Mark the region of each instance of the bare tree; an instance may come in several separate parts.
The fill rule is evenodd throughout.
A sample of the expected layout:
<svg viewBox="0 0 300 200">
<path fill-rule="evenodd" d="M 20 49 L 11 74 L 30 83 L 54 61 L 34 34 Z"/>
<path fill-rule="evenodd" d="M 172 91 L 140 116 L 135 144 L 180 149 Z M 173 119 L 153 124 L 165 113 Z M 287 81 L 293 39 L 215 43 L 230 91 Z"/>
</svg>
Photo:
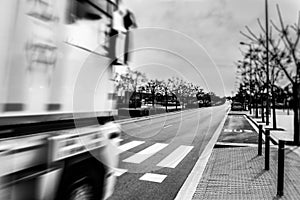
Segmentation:
<svg viewBox="0 0 300 200">
<path fill-rule="evenodd" d="M 299 101 L 300 87 L 299 89 L 300 63 L 299 43 L 300 35 L 300 12 L 299 15 L 298 24 L 289 25 L 285 25 L 281 14 L 279 6 L 277 4 L 277 10 L 280 22 L 280 26 L 277 26 L 272 20 L 271 22 L 273 26 L 279 34 L 279 38 L 275 39 L 272 36 L 272 31 L 270 31 L 268 42 L 262 34 L 258 35 L 254 34 L 250 29 L 250 28 L 246 26 L 248 33 L 240 32 L 253 43 L 261 45 L 266 50 L 267 42 L 271 47 L 269 52 L 271 57 L 270 62 L 273 62 L 274 66 L 279 67 L 283 72 L 287 78 L 291 83 L 293 87 L 293 99 L 294 121 L 294 142 L 299 144 L 299 129 L 300 131 L 299 122 L 300 117 L 299 106 Z M 258 19 L 258 23 L 264 34 L 266 32 Z M 272 84 L 271 89 L 273 90 L 274 83 L 274 79 L 271 80 Z M 275 73 L 273 69 L 272 72 Z"/>
<path fill-rule="evenodd" d="M 279 18 L 280 24 L 280 28 L 276 26 L 272 21 L 272 23 L 275 28 L 279 33 L 281 38 L 284 43 L 285 48 L 288 55 L 293 59 L 289 59 L 294 65 L 294 73 L 288 73 L 286 69 L 285 74 L 287 76 L 291 83 L 293 87 L 293 100 L 294 120 L 294 143 L 299 144 L 300 135 L 299 130 L 300 132 L 300 125 L 299 121 L 300 117 L 299 105 L 300 95 L 300 53 L 299 49 L 300 31 L 300 12 L 299 10 L 298 19 L 298 23 L 296 23 L 292 25 L 285 25 L 284 22 L 283 18 L 281 14 L 279 6 L 277 4 L 277 10 Z"/>
</svg>

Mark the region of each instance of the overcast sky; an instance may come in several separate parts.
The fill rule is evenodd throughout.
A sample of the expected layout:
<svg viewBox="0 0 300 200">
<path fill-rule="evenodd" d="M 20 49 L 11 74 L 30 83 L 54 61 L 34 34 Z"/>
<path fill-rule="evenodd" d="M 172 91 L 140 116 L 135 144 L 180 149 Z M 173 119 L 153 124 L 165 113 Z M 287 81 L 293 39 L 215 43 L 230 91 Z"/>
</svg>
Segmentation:
<svg viewBox="0 0 300 200">
<path fill-rule="evenodd" d="M 264 0 L 124 0 L 124 2 L 135 14 L 139 29 L 133 33 L 135 53 L 133 55 L 132 64 L 133 68 L 146 72 L 150 78 L 156 78 L 161 79 L 173 76 L 178 76 L 201 85 L 206 89 L 214 92 L 220 95 L 230 95 L 234 89 L 236 67 L 233 63 L 242 58 L 239 49 L 239 41 L 248 41 L 238 32 L 245 29 L 245 24 L 252 28 L 254 32 L 258 32 L 257 18 L 260 18 L 264 24 Z M 279 4 L 286 23 L 293 23 L 297 22 L 298 11 L 300 10 L 300 0 L 269 0 L 269 17 L 276 22 L 278 18 L 275 5 Z"/>
</svg>

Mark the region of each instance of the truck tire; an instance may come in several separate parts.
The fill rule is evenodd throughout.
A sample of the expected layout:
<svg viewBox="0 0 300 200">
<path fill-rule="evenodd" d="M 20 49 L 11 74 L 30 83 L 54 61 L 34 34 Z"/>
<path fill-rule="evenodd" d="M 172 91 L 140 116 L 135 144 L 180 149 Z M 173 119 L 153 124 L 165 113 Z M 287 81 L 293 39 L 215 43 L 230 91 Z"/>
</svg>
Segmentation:
<svg viewBox="0 0 300 200">
<path fill-rule="evenodd" d="M 58 198 L 56 199 L 63 200 L 98 200 L 102 199 L 103 191 L 103 186 L 104 176 L 103 171 L 101 172 L 94 170 L 96 169 L 81 168 L 76 170 L 72 173 L 68 173 L 65 180 L 62 184 L 62 186 L 60 194 Z"/>
<path fill-rule="evenodd" d="M 69 200 L 89 200 L 100 199 L 95 196 L 95 191 L 94 193 L 95 187 L 92 181 L 85 177 L 80 180 L 77 180 L 77 181 L 70 184 L 70 188 L 68 188 L 66 193 L 64 199 Z"/>
</svg>

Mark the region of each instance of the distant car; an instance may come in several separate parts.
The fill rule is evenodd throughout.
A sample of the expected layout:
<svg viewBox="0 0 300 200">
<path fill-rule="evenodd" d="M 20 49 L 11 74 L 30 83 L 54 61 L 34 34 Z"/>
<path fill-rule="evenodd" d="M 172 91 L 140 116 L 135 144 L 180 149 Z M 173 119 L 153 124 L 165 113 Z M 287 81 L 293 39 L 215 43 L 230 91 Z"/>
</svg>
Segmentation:
<svg viewBox="0 0 300 200">
<path fill-rule="evenodd" d="M 238 102 L 233 102 L 231 105 L 231 110 L 234 111 L 240 111 L 244 110 L 242 103 Z"/>
</svg>

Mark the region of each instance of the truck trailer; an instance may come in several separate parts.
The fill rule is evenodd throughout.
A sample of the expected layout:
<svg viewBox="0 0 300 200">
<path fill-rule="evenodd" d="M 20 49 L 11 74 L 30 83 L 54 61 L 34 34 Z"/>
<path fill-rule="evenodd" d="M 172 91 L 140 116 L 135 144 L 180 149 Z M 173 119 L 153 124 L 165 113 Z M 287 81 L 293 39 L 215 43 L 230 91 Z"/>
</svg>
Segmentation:
<svg viewBox="0 0 300 200">
<path fill-rule="evenodd" d="M 112 194 L 115 180 L 114 174 L 118 164 L 118 147 L 120 140 L 121 127 L 113 121 L 118 112 L 115 108 L 116 102 L 113 76 L 114 68 L 112 55 L 116 48 L 112 46 L 110 31 L 113 23 L 113 13 L 120 7 L 120 2 L 116 0 L 8 0 L 1 1 L 0 12 L 0 38 L 1 42 L 0 49 L 0 184 L 0 200 L 28 200 L 38 199 L 42 200 L 61 199 L 106 199 Z"/>
</svg>

